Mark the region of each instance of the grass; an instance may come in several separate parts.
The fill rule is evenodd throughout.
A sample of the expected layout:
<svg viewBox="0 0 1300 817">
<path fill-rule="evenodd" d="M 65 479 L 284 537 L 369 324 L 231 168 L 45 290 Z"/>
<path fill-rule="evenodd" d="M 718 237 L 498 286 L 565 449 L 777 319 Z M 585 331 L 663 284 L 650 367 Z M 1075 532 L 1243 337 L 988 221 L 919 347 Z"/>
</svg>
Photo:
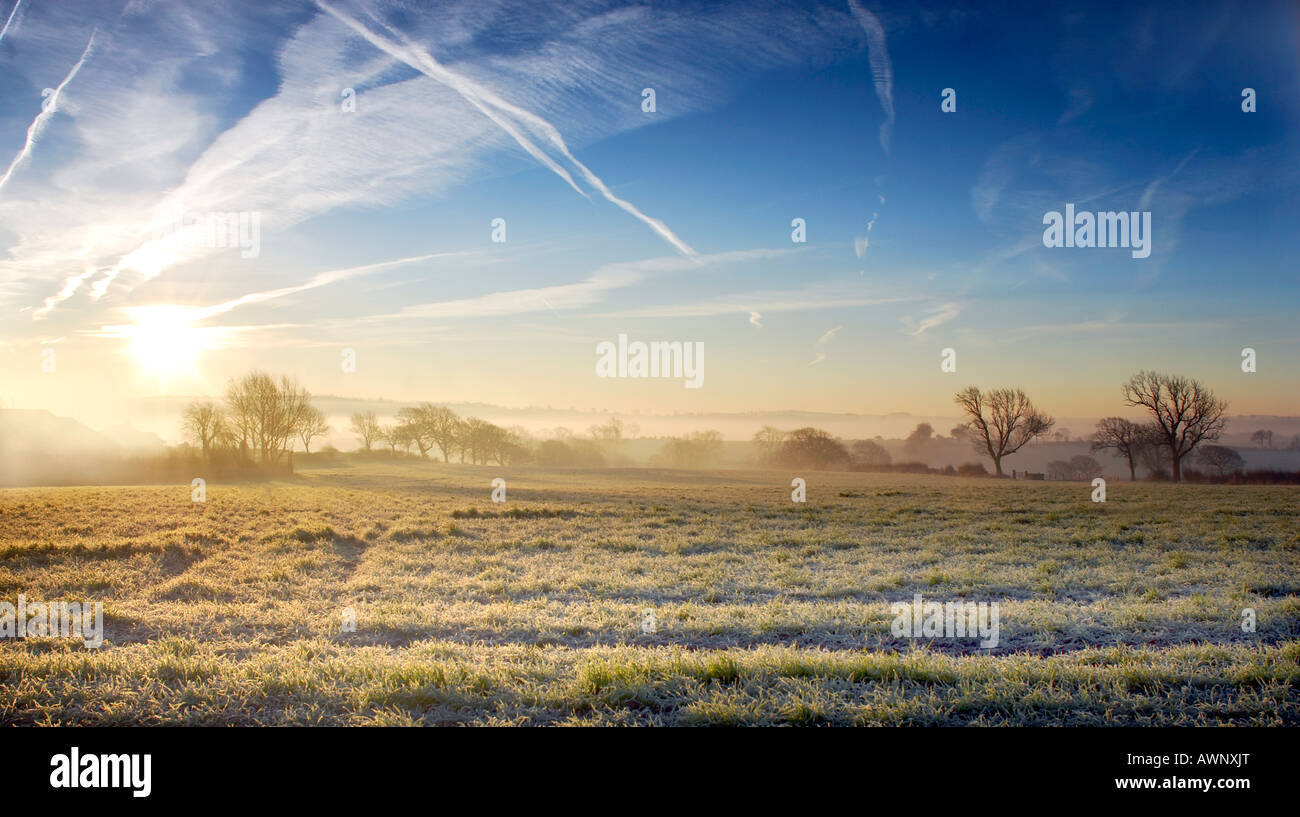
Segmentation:
<svg viewBox="0 0 1300 817">
<path fill-rule="evenodd" d="M 207 503 L 191 503 L 189 485 L 0 490 L 0 600 L 103 600 L 106 644 L 96 651 L 70 639 L 0 639 L 0 723 L 16 724 L 1300 724 L 1300 510 L 1295 487 L 1111 483 L 1105 504 L 1091 503 L 1091 485 L 862 473 L 808 474 L 808 503 L 794 505 L 786 473 L 476 468 L 431 464 L 371 464 L 306 471 L 290 482 L 207 486 Z M 890 605 L 918 593 L 933 601 L 997 601 L 1001 641 L 990 651 L 967 639 L 899 639 L 892 636 Z M 492 477 L 509 481 L 508 503 L 490 502 Z M 342 632 L 342 610 L 355 610 L 357 632 Z M 1257 631 L 1240 629 L 1245 608 L 1256 611 Z M 656 632 L 640 631 L 645 610 L 655 612 Z"/>
</svg>

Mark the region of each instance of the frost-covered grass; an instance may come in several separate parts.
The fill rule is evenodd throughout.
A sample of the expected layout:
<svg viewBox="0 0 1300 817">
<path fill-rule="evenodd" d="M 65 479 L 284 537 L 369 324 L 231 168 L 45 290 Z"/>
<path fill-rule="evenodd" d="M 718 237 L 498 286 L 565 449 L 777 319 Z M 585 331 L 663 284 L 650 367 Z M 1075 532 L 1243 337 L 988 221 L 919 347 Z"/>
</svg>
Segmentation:
<svg viewBox="0 0 1300 817">
<path fill-rule="evenodd" d="M 1106 504 L 1090 502 L 1091 486 L 883 474 L 613 470 L 585 471 L 375 463 L 305 472 L 293 481 L 253 485 L 208 485 L 206 503 L 191 502 L 189 485 L 0 490 L 0 600 L 101 600 L 105 606 L 105 646 L 95 651 L 68 639 L 0 640 L 0 721 L 7 723 L 472 723 L 483 724 L 930 723 L 1300 724 L 1300 494 L 1294 487 L 1110 484 Z M 1000 644 L 985 651 L 972 639 L 903 640 L 892 636 L 890 605 L 918 593 L 928 600 L 998 602 Z M 808 503 L 790 502 L 792 475 L 808 480 Z M 490 502 L 490 480 L 507 479 L 507 503 Z M 355 610 L 357 632 L 342 632 L 342 610 Z M 1257 632 L 1241 631 L 1246 607 L 1256 613 Z M 654 611 L 655 633 L 640 630 L 645 611 Z"/>
</svg>

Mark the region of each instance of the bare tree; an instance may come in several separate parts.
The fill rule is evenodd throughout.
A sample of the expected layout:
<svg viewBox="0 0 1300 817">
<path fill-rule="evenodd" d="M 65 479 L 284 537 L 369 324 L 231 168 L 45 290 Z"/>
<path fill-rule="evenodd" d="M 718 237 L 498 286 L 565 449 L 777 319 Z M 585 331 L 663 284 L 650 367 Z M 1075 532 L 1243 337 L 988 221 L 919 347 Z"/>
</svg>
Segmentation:
<svg viewBox="0 0 1300 817">
<path fill-rule="evenodd" d="M 1148 470 L 1148 477 L 1158 479 L 1166 479 L 1170 476 L 1167 467 L 1168 459 L 1162 447 L 1162 438 L 1154 423 L 1147 423 L 1140 426 L 1141 437 L 1136 452 L 1138 460 Z"/>
<path fill-rule="evenodd" d="M 471 417 L 462 422 L 460 439 L 464 455 L 468 455 L 472 464 L 487 464 L 494 453 L 504 433 L 504 429 L 479 418 Z"/>
<path fill-rule="evenodd" d="M 651 459 L 652 464 L 661 464 L 677 468 L 700 468 L 712 466 L 720 456 L 723 442 L 721 433 L 715 430 L 693 432 L 683 437 L 676 437 L 669 439 L 660 452 Z"/>
<path fill-rule="evenodd" d="M 589 427 L 588 431 L 593 440 L 600 441 L 619 442 L 624 439 L 627 428 L 621 418 L 614 416 L 605 425 L 593 425 Z"/>
<path fill-rule="evenodd" d="M 185 410 L 183 417 L 183 430 L 187 438 L 198 444 L 205 458 L 223 433 L 225 422 L 221 409 L 213 402 L 191 402 Z"/>
<path fill-rule="evenodd" d="M 1225 413 L 1229 403 L 1216 397 L 1210 389 L 1193 379 L 1144 370 L 1133 376 L 1121 389 L 1128 405 L 1145 407 L 1152 415 L 1156 434 L 1168 456 L 1173 480 L 1181 482 L 1182 462 L 1202 440 L 1217 440 L 1226 425 Z"/>
<path fill-rule="evenodd" d="M 305 452 L 310 453 L 310 444 L 315 438 L 323 436 L 329 432 L 330 428 L 323 413 L 314 407 L 309 407 L 308 411 L 304 412 L 297 433 L 303 444 Z"/>
<path fill-rule="evenodd" d="M 430 419 L 436 408 L 428 403 L 413 407 L 404 407 L 398 411 L 397 415 L 407 449 L 412 442 L 416 445 L 422 458 L 427 458 L 427 452 L 435 445 L 430 428 Z"/>
<path fill-rule="evenodd" d="M 1093 457 L 1086 455 L 1075 455 L 1067 461 L 1057 460 L 1049 462 L 1046 467 L 1047 478 L 1051 480 L 1066 480 L 1089 481 L 1102 475 L 1102 467 Z"/>
<path fill-rule="evenodd" d="M 752 440 L 759 450 L 759 463 L 771 463 L 785 438 L 788 433 L 769 425 L 765 425 L 754 434 Z"/>
<path fill-rule="evenodd" d="M 1001 462 L 1004 457 L 1014 453 L 1033 439 L 1048 432 L 1055 422 L 1051 417 L 1038 411 L 1021 389 L 996 389 L 982 394 L 977 387 L 971 386 L 956 395 L 955 401 L 970 418 L 967 424 L 976 450 L 989 456 L 994 464 L 997 477 L 1003 476 Z"/>
<path fill-rule="evenodd" d="M 1250 437 L 1251 441 L 1261 448 L 1271 448 L 1274 434 L 1271 430 L 1265 430 L 1261 429 L 1252 433 Z"/>
<path fill-rule="evenodd" d="M 375 443 L 381 440 L 381 430 L 375 412 L 371 411 L 352 413 L 351 418 L 351 428 L 357 435 L 365 451 L 371 451 Z"/>
<path fill-rule="evenodd" d="M 449 455 L 458 449 L 459 443 L 460 420 L 454 412 L 444 406 L 436 406 L 426 403 L 421 406 L 421 424 L 423 432 L 437 446 L 443 455 L 444 462 L 449 462 Z"/>
<path fill-rule="evenodd" d="M 1220 478 L 1225 477 L 1227 473 L 1239 471 L 1245 464 L 1244 459 L 1233 449 L 1217 445 L 1206 444 L 1197 452 L 1196 459 L 1199 463 L 1215 470 Z"/>
<path fill-rule="evenodd" d="M 312 408 L 308 390 L 299 387 L 295 379 L 282 376 L 278 385 L 268 373 L 254 371 L 239 379 L 232 379 L 228 385 L 226 399 L 227 414 L 239 432 L 241 439 L 259 451 L 261 462 L 268 464 L 277 462 L 288 448 L 292 439 L 298 432 Z"/>
<path fill-rule="evenodd" d="M 275 414 L 276 423 L 272 437 L 272 461 L 278 461 L 281 456 L 287 453 L 292 469 L 292 439 L 314 419 L 313 414 L 319 412 L 312 406 L 310 391 L 298 385 L 297 380 L 282 375 L 278 392 L 278 410 Z"/>
<path fill-rule="evenodd" d="M 608 457 L 614 461 L 627 461 L 625 452 L 626 448 L 625 441 L 638 431 L 637 425 L 624 423 L 619 417 L 615 416 L 603 425 L 593 425 L 589 427 L 588 432 L 595 443 L 602 448 Z"/>
<path fill-rule="evenodd" d="M 1091 447 L 1091 451 L 1114 450 L 1116 456 L 1125 457 L 1130 467 L 1131 481 L 1136 481 L 1136 469 L 1140 451 L 1143 446 L 1149 445 L 1148 432 L 1142 425 L 1120 417 L 1107 417 L 1098 422 Z"/>
</svg>

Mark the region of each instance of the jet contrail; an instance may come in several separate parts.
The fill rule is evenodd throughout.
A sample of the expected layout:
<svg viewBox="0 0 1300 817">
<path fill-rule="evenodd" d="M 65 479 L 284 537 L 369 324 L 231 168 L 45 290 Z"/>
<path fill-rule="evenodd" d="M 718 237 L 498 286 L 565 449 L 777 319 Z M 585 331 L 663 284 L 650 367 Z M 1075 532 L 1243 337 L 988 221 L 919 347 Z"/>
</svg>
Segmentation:
<svg viewBox="0 0 1300 817">
<path fill-rule="evenodd" d="M 0 41 L 3 41 L 4 36 L 8 31 L 19 9 L 22 4 L 22 0 L 18 0 L 15 5 L 4 26 L 0 31 Z"/>
<path fill-rule="evenodd" d="M 632 204 L 614 195 L 600 178 L 572 155 L 558 130 L 546 120 L 503 99 L 490 90 L 445 67 L 428 53 L 394 31 L 405 42 L 396 43 L 377 34 L 356 20 L 335 9 L 323 0 L 316 0 L 320 7 L 379 49 L 453 90 L 509 134 L 523 149 L 558 175 L 580 194 L 587 196 L 575 183 L 570 173 L 551 158 L 504 114 L 509 114 L 543 135 L 549 143 L 577 168 L 585 180 L 599 191 L 604 198 L 640 220 L 685 255 L 695 256 L 696 252 L 678 237 L 660 220 L 647 216 Z"/>
<path fill-rule="evenodd" d="M 868 56 L 873 76 L 873 83 L 886 117 L 880 129 L 880 140 L 885 153 L 889 155 L 895 118 L 892 88 L 892 66 L 887 48 L 884 29 L 876 15 L 864 8 L 855 0 L 849 0 L 849 6 L 852 13 L 866 33 L 868 44 Z"/>
<path fill-rule="evenodd" d="M 36 141 L 51 116 L 57 111 L 59 98 L 63 90 L 76 75 L 91 52 L 94 42 L 96 32 L 92 32 L 90 39 L 80 58 L 49 99 L 43 103 L 43 108 L 28 128 L 24 147 L 10 164 L 3 177 L 0 177 L 0 190 L 2 190 L 18 166 L 29 157 Z"/>
<path fill-rule="evenodd" d="M 316 274 L 308 282 L 274 290 L 250 293 L 229 301 L 196 310 L 197 319 L 205 319 L 231 310 L 249 303 L 258 303 L 313 289 L 347 279 L 368 275 L 378 271 L 438 258 L 466 255 L 459 252 L 445 252 L 412 257 L 407 257 L 355 267 L 328 271 Z"/>
</svg>

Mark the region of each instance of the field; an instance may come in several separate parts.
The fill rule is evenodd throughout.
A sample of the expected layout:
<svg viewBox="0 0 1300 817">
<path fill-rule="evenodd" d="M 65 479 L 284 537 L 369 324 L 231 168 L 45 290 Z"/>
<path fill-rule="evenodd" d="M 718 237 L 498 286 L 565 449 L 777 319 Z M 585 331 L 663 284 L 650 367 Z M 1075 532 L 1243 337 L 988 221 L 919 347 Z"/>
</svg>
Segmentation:
<svg viewBox="0 0 1300 817">
<path fill-rule="evenodd" d="M 0 639 L 0 722 L 7 724 L 884 724 L 1300 724 L 1300 495 L 1294 487 L 1110 483 L 1107 503 L 1092 503 L 1090 485 L 858 473 L 809 473 L 807 503 L 791 503 L 790 474 L 758 471 L 555 470 L 354 462 L 272 483 L 209 484 L 202 504 L 187 485 L 0 490 L 0 600 L 103 600 L 106 643 L 96 651 L 67 638 Z M 970 639 L 901 639 L 891 635 L 891 605 L 917 593 L 932 601 L 997 601 L 1000 608 L 1000 643 L 987 651 Z M 490 481 L 507 479 L 507 503 L 492 503 Z M 355 610 L 356 632 L 343 632 L 343 609 Z M 1257 631 L 1241 628 L 1246 608 L 1256 611 Z M 648 610 L 655 616 L 654 633 L 641 631 Z"/>
</svg>

